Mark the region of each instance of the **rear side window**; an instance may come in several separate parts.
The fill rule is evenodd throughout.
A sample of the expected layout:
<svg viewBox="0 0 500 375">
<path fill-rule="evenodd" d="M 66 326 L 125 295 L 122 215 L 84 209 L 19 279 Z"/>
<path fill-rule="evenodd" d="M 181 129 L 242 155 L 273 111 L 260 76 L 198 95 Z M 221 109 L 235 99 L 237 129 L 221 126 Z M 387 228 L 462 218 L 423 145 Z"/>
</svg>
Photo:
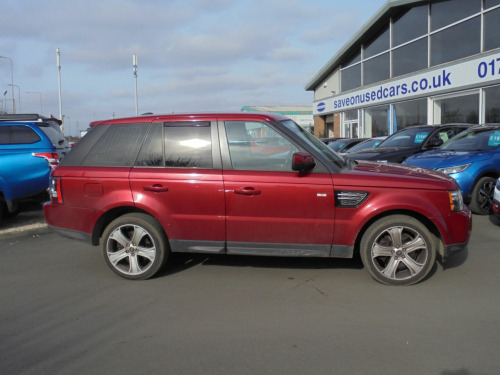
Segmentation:
<svg viewBox="0 0 500 375">
<path fill-rule="evenodd" d="M 135 166 L 158 167 L 187 168 L 203 168 L 208 169 L 213 168 L 212 150 L 211 129 L 210 122 L 206 121 L 199 122 L 179 122 L 160 124 L 154 124 L 145 141 Z"/>
<path fill-rule="evenodd" d="M 34 130 L 27 126 L 17 126 L 4 126 L 0 127 L 0 144 L 30 144 L 38 142 L 41 138 L 39 136 Z"/>
<path fill-rule="evenodd" d="M 65 143 L 65 139 L 59 127 L 59 125 L 52 126 L 48 124 L 38 124 L 39 128 L 44 132 L 54 145 L 61 145 Z"/>
<path fill-rule="evenodd" d="M 100 137 L 84 159 L 81 166 L 96 166 L 119 167 L 129 167 L 133 166 L 149 124 L 138 123 L 136 124 L 120 124 L 109 126 L 106 132 Z"/>
</svg>

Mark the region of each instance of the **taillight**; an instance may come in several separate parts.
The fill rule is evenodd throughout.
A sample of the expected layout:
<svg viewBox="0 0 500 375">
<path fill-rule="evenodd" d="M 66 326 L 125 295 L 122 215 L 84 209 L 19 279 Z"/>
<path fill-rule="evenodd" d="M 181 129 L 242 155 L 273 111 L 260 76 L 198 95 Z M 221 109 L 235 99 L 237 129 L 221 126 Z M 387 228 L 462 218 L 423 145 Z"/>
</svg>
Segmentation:
<svg viewBox="0 0 500 375">
<path fill-rule="evenodd" d="M 48 190 L 51 201 L 51 203 L 58 204 L 63 204 L 62 187 L 61 179 L 59 178 L 53 178 L 55 177 L 51 178 L 50 186 Z"/>
<path fill-rule="evenodd" d="M 59 164 L 59 155 L 56 153 L 50 152 L 46 152 L 48 153 L 33 153 L 32 155 L 36 157 L 44 158 L 47 162 L 50 168 L 53 169 Z"/>
</svg>

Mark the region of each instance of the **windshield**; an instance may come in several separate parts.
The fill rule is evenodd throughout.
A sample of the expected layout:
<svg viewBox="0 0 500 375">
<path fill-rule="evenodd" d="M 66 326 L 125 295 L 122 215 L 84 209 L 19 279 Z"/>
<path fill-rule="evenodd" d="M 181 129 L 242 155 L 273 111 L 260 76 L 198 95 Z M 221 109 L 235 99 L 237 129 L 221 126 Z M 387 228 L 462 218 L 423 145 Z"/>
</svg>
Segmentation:
<svg viewBox="0 0 500 375">
<path fill-rule="evenodd" d="M 354 152 L 368 148 L 372 148 L 378 146 L 382 141 L 382 139 L 369 139 L 367 140 L 362 142 L 352 147 L 345 152 L 349 153 Z"/>
<path fill-rule="evenodd" d="M 472 129 L 468 131 L 460 133 L 451 139 L 440 147 L 441 150 L 456 151 L 482 151 L 494 149 L 500 147 L 500 127 L 494 128 L 484 128 Z"/>
<path fill-rule="evenodd" d="M 303 140 L 307 142 L 312 148 L 321 153 L 338 166 L 342 167 L 346 166 L 346 162 L 345 158 L 337 153 L 326 145 L 312 134 L 301 127 L 291 120 L 286 120 L 281 123 L 290 130 L 292 131 Z"/>
<path fill-rule="evenodd" d="M 419 146 L 426 139 L 430 132 L 430 129 L 420 128 L 407 128 L 388 137 L 387 139 L 380 143 L 378 147 L 390 147 L 407 148 L 411 148 Z"/>
</svg>

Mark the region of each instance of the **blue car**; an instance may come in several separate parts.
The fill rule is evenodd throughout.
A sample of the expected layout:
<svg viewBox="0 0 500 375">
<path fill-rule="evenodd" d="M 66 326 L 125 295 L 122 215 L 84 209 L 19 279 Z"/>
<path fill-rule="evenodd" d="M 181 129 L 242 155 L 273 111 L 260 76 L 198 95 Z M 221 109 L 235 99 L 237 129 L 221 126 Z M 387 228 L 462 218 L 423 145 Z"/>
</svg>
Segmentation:
<svg viewBox="0 0 500 375">
<path fill-rule="evenodd" d="M 474 214 L 488 215 L 492 209 L 492 204 L 495 185 L 497 179 L 500 175 L 500 124 L 474 126 L 452 138 L 437 149 L 409 157 L 404 163 L 436 170 L 449 175 L 455 179 L 461 188 L 465 200 Z"/>
<path fill-rule="evenodd" d="M 18 204 L 30 200 L 42 201 L 48 199 L 47 192 L 49 185 L 49 178 L 51 171 L 58 163 L 71 149 L 60 128 L 61 121 L 56 119 L 43 117 L 36 114 L 0 114 L 0 218 L 12 216 L 18 212 Z"/>
</svg>

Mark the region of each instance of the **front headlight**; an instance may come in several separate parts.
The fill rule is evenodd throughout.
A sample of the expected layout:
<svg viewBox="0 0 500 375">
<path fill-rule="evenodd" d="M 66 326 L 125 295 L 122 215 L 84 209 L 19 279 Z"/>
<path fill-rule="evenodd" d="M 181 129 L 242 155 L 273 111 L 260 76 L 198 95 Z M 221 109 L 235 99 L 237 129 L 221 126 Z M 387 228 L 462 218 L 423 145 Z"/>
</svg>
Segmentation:
<svg viewBox="0 0 500 375">
<path fill-rule="evenodd" d="M 464 171 L 472 164 L 470 163 L 462 165 L 448 167 L 440 168 L 435 169 L 438 171 L 449 175 L 450 174 L 459 173 Z"/>
<path fill-rule="evenodd" d="M 464 204 L 462 194 L 460 190 L 455 190 L 457 191 L 449 191 L 448 193 L 449 197 L 450 211 L 456 212 L 461 211 L 463 210 L 464 206 Z"/>
</svg>

